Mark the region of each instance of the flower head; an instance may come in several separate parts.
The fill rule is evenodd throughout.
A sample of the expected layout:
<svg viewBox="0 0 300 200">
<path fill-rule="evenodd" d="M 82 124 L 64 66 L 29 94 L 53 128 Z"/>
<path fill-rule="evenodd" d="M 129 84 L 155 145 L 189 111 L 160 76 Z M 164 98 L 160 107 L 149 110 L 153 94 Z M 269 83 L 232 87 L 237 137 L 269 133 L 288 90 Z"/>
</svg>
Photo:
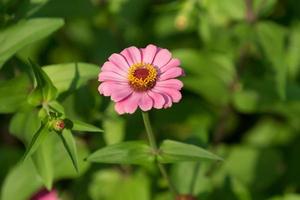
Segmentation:
<svg viewBox="0 0 300 200">
<path fill-rule="evenodd" d="M 100 93 L 106 96 L 110 96 L 115 103 L 115 109 L 119 114 L 130 113 L 134 113 L 138 107 L 143 111 L 147 111 L 153 108 L 159 109 L 171 107 L 173 102 L 179 102 L 182 97 L 180 91 L 183 86 L 182 82 L 175 78 L 182 76 L 184 73 L 180 65 L 180 61 L 177 59 L 172 57 L 171 53 L 166 49 L 159 48 L 154 45 L 149 45 L 145 48 L 130 47 L 125 49 L 119 54 L 114 53 L 109 57 L 108 61 L 104 63 L 99 74 L 98 79 L 101 82 L 98 89 Z"/>
</svg>

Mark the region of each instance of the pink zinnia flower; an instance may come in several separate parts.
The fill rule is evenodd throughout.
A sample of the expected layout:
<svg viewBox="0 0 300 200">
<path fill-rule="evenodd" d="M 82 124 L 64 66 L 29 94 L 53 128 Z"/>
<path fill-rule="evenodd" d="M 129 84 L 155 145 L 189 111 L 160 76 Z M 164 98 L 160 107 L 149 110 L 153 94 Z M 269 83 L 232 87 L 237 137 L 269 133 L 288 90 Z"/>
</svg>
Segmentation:
<svg viewBox="0 0 300 200">
<path fill-rule="evenodd" d="M 108 61 L 104 63 L 99 74 L 98 79 L 101 82 L 98 89 L 100 93 L 106 96 L 111 96 L 112 101 L 116 102 L 115 109 L 119 114 L 130 113 L 134 113 L 138 107 L 143 111 L 147 111 L 153 108 L 159 109 L 171 107 L 173 102 L 178 103 L 182 96 L 180 91 L 183 86 L 182 82 L 176 78 L 185 74 L 180 66 L 180 61 L 177 59 L 172 57 L 171 53 L 166 49 L 159 48 L 154 45 L 149 45 L 145 48 L 130 47 L 125 49 L 119 54 L 114 53 L 109 57 Z"/>
<path fill-rule="evenodd" d="M 40 191 L 35 195 L 30 199 L 32 200 L 59 200 L 56 190 L 48 191 L 44 189 Z"/>
</svg>

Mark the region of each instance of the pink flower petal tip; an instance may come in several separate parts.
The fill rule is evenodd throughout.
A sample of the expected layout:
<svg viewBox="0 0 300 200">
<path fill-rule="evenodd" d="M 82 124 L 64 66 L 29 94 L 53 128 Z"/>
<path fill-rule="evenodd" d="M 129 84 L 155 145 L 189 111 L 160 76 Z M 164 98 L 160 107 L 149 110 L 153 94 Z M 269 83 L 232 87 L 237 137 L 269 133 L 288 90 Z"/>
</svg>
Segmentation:
<svg viewBox="0 0 300 200">
<path fill-rule="evenodd" d="M 182 96 L 180 91 L 184 84 L 176 78 L 183 76 L 184 72 L 180 65 L 179 59 L 173 58 L 169 50 L 157 47 L 157 46 L 151 44 L 144 48 L 128 47 L 118 54 L 114 53 L 109 57 L 108 61 L 104 63 L 98 77 L 100 84 L 98 88 L 100 94 L 111 97 L 111 100 L 115 102 L 115 109 L 118 114 L 122 114 L 126 113 L 133 114 L 138 108 L 144 111 L 148 111 L 153 108 L 158 109 L 167 108 L 171 107 L 173 103 L 177 103 L 181 100 Z"/>
</svg>

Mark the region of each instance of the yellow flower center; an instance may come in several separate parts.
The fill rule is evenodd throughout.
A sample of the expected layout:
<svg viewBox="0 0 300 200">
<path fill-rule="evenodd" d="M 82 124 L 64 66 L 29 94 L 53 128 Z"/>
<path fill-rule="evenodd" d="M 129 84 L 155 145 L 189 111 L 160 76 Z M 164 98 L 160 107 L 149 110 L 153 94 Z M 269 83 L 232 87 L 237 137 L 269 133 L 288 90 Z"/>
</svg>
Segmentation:
<svg viewBox="0 0 300 200">
<path fill-rule="evenodd" d="M 129 84 L 134 90 L 139 92 L 148 90 L 154 87 L 155 84 L 157 79 L 157 73 L 158 75 L 156 68 L 152 65 L 150 64 L 139 63 L 132 65 L 129 69 L 128 78 Z"/>
</svg>

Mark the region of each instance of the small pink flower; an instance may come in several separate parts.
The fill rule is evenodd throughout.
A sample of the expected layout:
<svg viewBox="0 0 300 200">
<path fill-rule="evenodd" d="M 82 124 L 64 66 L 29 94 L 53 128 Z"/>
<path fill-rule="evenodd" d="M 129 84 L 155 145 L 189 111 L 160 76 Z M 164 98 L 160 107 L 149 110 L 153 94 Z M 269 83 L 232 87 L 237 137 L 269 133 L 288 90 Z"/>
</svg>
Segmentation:
<svg viewBox="0 0 300 200">
<path fill-rule="evenodd" d="M 32 200 L 59 200 L 56 190 L 48 191 L 44 189 L 40 191 L 35 195 L 30 199 Z"/>
<path fill-rule="evenodd" d="M 115 109 L 119 114 L 129 113 L 131 114 L 135 112 L 138 107 L 143 111 L 147 111 L 153 108 L 159 109 L 171 107 L 173 102 L 178 103 L 182 96 L 180 91 L 183 86 L 182 82 L 175 78 L 182 76 L 184 72 L 180 65 L 180 61 L 177 59 L 172 57 L 171 53 L 166 49 L 159 48 L 154 45 L 149 45 L 145 48 L 130 47 L 125 49 L 119 54 L 114 53 L 109 57 L 108 61 L 104 63 L 99 74 L 98 79 L 101 82 L 98 88 L 99 92 L 105 96 L 110 96 L 113 101 L 116 102 Z"/>
</svg>

